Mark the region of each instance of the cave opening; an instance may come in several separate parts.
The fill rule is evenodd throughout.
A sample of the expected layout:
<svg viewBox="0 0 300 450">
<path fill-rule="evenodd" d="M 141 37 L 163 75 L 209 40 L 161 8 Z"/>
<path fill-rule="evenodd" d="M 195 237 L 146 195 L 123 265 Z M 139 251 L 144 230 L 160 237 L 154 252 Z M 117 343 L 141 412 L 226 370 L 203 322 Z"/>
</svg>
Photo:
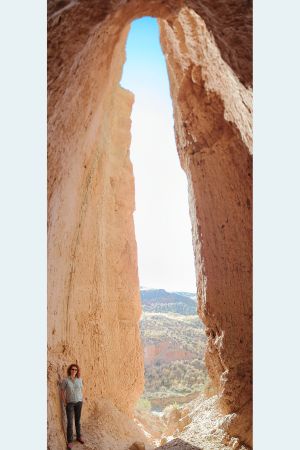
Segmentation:
<svg viewBox="0 0 300 450">
<path fill-rule="evenodd" d="M 113 2 L 96 9 L 94 2 L 72 2 L 69 8 L 56 11 L 53 1 L 48 22 L 49 32 L 48 77 L 49 85 L 48 122 L 48 306 L 49 448 L 61 448 L 62 439 L 57 382 L 70 362 L 78 360 L 85 376 L 87 398 L 82 419 L 94 423 L 96 410 L 101 429 L 109 433 L 112 423 L 116 423 L 115 443 L 122 437 L 119 417 L 114 416 L 115 408 L 129 419 L 143 389 L 143 369 L 139 325 L 141 311 L 133 220 L 134 196 L 132 165 L 129 159 L 130 121 L 132 94 L 119 86 L 124 59 L 124 52 L 129 23 L 135 18 L 149 15 L 159 17 L 161 41 L 169 72 L 178 155 L 187 177 L 197 280 L 198 310 L 208 332 L 206 364 L 218 394 L 215 404 L 224 414 L 236 413 L 227 431 L 251 445 L 252 351 L 252 292 L 251 201 L 252 197 L 251 152 L 252 138 L 251 133 L 252 91 L 246 82 L 252 79 L 250 54 L 251 5 L 240 5 L 243 11 L 221 10 L 213 3 L 206 6 L 198 2 L 158 2 Z M 111 422 L 103 424 L 101 410 L 110 408 Z M 109 448 L 102 435 L 96 438 L 104 448 Z"/>
<path fill-rule="evenodd" d="M 135 210 L 134 217 L 138 254 L 138 264 L 142 313 L 140 325 L 142 342 L 144 351 L 145 381 L 144 392 L 136 407 L 140 410 L 149 409 L 158 414 L 169 405 L 176 404 L 182 405 L 198 396 L 204 389 L 208 392 L 210 384 L 204 361 L 204 353 L 206 342 L 204 327 L 198 316 L 194 259 L 188 200 L 188 187 L 186 175 L 180 166 L 175 140 L 174 129 L 173 110 L 166 64 L 159 41 L 159 29 L 157 20 L 151 17 L 145 17 L 132 21 L 126 44 L 126 61 L 123 68 L 121 86 L 131 91 L 135 96 L 132 114 L 130 158 L 132 162 L 135 182 Z"/>
</svg>

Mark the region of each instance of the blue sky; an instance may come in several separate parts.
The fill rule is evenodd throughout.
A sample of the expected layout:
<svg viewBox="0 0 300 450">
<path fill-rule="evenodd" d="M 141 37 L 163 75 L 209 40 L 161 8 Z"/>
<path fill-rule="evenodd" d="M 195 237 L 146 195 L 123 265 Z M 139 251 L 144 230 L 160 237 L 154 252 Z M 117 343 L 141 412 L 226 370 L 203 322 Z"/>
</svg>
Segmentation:
<svg viewBox="0 0 300 450">
<path fill-rule="evenodd" d="M 142 96 L 145 91 L 151 91 L 155 95 L 164 94 L 164 100 L 171 104 L 169 93 L 169 84 L 164 56 L 163 56 L 159 41 L 159 30 L 157 20 L 150 17 L 145 17 L 132 22 L 126 45 L 127 60 L 124 66 L 121 84 L 138 95 L 142 92 Z"/>
<path fill-rule="evenodd" d="M 184 290 L 196 292 L 191 229 L 188 207 L 187 180 L 180 166 L 176 148 L 173 126 L 173 113 L 166 66 L 159 41 L 159 33 L 157 21 L 149 17 L 133 21 L 126 46 L 127 59 L 124 66 L 121 85 L 134 93 L 135 97 L 132 114 L 132 140 L 130 153 L 135 177 L 136 209 L 134 216 L 138 249 L 138 260 L 140 284 L 147 287 L 162 288 L 169 290 Z"/>
</svg>

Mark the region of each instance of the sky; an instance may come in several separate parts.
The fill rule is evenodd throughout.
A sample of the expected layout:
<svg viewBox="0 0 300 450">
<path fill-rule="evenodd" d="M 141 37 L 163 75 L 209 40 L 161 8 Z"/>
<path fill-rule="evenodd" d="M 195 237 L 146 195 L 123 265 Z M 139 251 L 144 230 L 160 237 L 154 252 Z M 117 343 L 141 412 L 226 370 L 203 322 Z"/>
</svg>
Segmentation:
<svg viewBox="0 0 300 450">
<path fill-rule="evenodd" d="M 134 93 L 135 97 L 132 114 L 132 139 L 130 152 L 135 178 L 136 209 L 134 217 L 138 250 L 138 264 L 140 283 L 142 287 L 161 288 L 168 290 L 196 292 L 194 261 L 191 228 L 188 205 L 188 192 L 186 176 L 180 165 L 175 143 L 173 115 L 166 65 L 159 42 L 159 33 L 157 21 L 149 17 L 133 21 L 126 45 L 126 62 L 123 69 L 121 85 Z"/>
</svg>

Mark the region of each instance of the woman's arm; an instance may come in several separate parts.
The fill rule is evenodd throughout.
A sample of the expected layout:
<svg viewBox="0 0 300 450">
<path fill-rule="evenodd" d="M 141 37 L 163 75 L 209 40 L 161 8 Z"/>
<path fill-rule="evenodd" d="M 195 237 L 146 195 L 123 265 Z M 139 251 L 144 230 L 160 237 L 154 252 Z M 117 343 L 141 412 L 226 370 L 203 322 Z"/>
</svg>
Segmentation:
<svg viewBox="0 0 300 450">
<path fill-rule="evenodd" d="M 61 391 L 61 398 L 65 406 L 66 404 L 66 395 L 65 390 L 61 389 L 60 393 Z"/>
</svg>

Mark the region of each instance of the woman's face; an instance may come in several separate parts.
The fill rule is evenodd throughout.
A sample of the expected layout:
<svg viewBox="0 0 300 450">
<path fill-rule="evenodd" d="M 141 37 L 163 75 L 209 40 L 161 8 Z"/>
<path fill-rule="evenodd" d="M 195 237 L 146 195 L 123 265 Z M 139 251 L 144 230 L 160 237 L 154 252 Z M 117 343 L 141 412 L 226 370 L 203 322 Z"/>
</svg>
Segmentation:
<svg viewBox="0 0 300 450">
<path fill-rule="evenodd" d="M 75 378 L 75 377 L 77 373 L 77 368 L 75 367 L 71 367 L 71 377 L 74 378 Z"/>
</svg>

